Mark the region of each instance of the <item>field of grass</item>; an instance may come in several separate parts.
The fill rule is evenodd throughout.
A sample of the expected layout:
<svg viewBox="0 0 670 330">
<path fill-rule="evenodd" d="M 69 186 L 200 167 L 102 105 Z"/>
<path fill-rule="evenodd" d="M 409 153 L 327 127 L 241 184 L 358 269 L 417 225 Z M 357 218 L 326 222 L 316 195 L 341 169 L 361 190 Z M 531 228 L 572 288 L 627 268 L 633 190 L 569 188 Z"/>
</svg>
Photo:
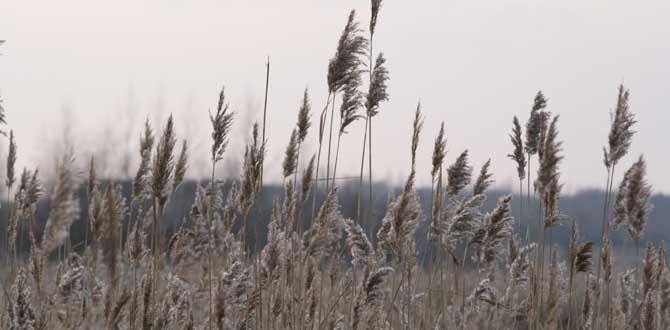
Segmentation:
<svg viewBox="0 0 670 330">
<path fill-rule="evenodd" d="M 518 193 L 501 195 L 490 208 L 483 203 L 493 181 L 489 161 L 476 171 L 469 163 L 467 149 L 450 164 L 445 164 L 446 140 L 444 125 L 434 139 L 431 168 L 416 172 L 415 161 L 425 119 L 418 104 L 411 122 L 413 130 L 408 158 L 412 168 L 398 193 L 389 197 L 382 215 L 375 217 L 372 163 L 379 141 L 373 143 L 373 118 L 383 112 L 389 77 L 383 54 L 371 47 L 382 0 L 372 0 L 372 15 L 364 32 L 352 10 L 327 69 L 328 97 L 320 112 L 312 112 L 312 102 L 305 91 L 281 168 L 283 175 L 282 192 L 269 194 L 263 182 L 263 172 L 280 165 L 265 163 L 266 147 L 265 120 L 252 126 L 242 162 L 241 177 L 225 184 L 215 169 L 225 155 L 235 114 L 222 88 L 215 111 L 211 111 L 211 175 L 206 186 L 196 186 L 193 206 L 176 229 L 166 219 L 166 213 L 189 168 L 189 144 L 177 140 L 178 123 L 171 116 L 159 131 L 145 124 L 139 150 L 140 163 L 129 190 L 96 174 L 96 160 L 91 157 L 85 181 L 73 161 L 76 149 L 59 158 L 53 187 L 46 192 L 37 169 L 14 173 L 17 147 L 10 130 L 6 180 L 8 197 L 1 277 L 3 290 L 0 323 L 2 329 L 356 329 L 670 329 L 670 283 L 663 242 L 655 246 L 643 237 L 649 216 L 651 187 L 646 178 L 646 162 L 641 155 L 629 169 L 618 168 L 634 137 L 635 116 L 628 105 L 629 91 L 620 85 L 604 156 L 604 172 L 608 179 L 597 205 L 602 217 L 598 241 L 585 241 L 578 231 L 579 223 L 563 214 L 559 205 L 563 178 L 560 171 L 563 150 L 559 132 L 559 116 L 549 113 L 543 93 L 536 93 L 524 126 L 517 117 L 511 118 L 510 159 L 517 166 Z M 355 187 L 355 210 L 349 218 L 343 215 L 337 193 L 342 181 L 337 175 L 341 138 L 355 121 L 364 121 L 360 171 Z M 432 184 L 426 213 L 415 184 L 417 172 L 430 173 Z M 83 244 L 73 244 L 72 229 L 83 210 L 86 216 Z M 262 227 L 258 207 L 264 197 L 273 199 L 269 224 Z M 615 259 L 611 241 L 616 233 L 625 235 L 622 257 Z M 554 231 L 560 223 L 571 229 L 567 242 L 557 242 Z M 46 201 L 48 209 L 44 227 L 36 221 L 37 204 Z M 301 155 L 301 145 L 318 142 L 316 155 Z M 0 108 L 0 121 L 4 126 L 4 109 Z M 78 195 L 83 186 L 85 202 Z"/>
</svg>

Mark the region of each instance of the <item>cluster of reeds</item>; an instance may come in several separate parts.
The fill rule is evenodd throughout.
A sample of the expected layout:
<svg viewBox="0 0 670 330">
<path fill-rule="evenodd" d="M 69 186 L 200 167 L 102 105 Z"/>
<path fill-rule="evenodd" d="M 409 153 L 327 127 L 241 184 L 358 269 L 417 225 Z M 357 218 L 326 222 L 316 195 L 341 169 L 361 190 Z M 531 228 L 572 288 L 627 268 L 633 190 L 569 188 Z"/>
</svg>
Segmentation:
<svg viewBox="0 0 670 330">
<path fill-rule="evenodd" d="M 429 175 L 431 180 L 430 210 L 424 215 L 414 181 L 423 173 L 416 167 L 424 118 L 419 104 L 413 115 L 409 162 L 411 170 L 397 195 L 389 196 L 385 212 L 377 218 L 372 209 L 372 120 L 388 97 L 386 60 L 380 52 L 373 64 L 372 42 L 382 1 L 372 0 L 368 39 L 364 35 L 352 10 L 328 67 L 328 99 L 319 117 L 318 154 L 300 158 L 311 127 L 311 102 L 305 89 L 282 163 L 283 196 L 274 196 L 266 242 L 251 241 L 248 223 L 257 226 L 261 218 L 249 211 L 263 193 L 262 181 L 266 149 L 265 125 L 254 124 L 243 155 L 241 175 L 224 194 L 224 182 L 217 177 L 217 165 L 227 151 L 234 114 L 222 88 L 215 111 L 211 111 L 211 177 L 197 188 L 193 208 L 179 226 L 170 228 L 163 214 L 187 173 L 189 152 L 185 140 L 177 153 L 177 125 L 171 115 L 157 136 L 147 120 L 140 138 L 140 162 L 128 197 L 112 181 L 98 178 L 95 160 L 91 157 L 87 180 L 81 180 L 70 151 L 57 162 L 55 183 L 46 195 L 37 170 L 25 170 L 16 178 L 17 144 L 10 129 L 6 177 L 9 210 L 3 273 L 3 293 L 0 327 L 4 329 L 333 329 L 667 329 L 670 325 L 670 281 L 663 242 L 657 249 L 648 241 L 643 257 L 640 250 L 649 213 L 651 188 L 646 178 L 646 164 L 642 156 L 626 171 L 616 192 L 612 190 L 616 168 L 632 143 L 634 118 L 628 106 L 629 92 L 621 85 L 605 155 L 607 178 L 600 245 L 580 239 L 577 220 L 560 213 L 562 143 L 559 138 L 558 117 L 547 111 L 547 100 L 540 91 L 536 94 L 525 130 L 515 115 L 511 138 L 519 185 L 517 217 L 512 209 L 513 195 L 502 196 L 491 210 L 483 206 L 493 179 L 491 159 L 485 162 L 474 175 L 468 149 L 461 152 L 446 166 L 446 130 L 443 122 L 434 141 Z M 358 118 L 365 119 L 356 218 L 348 219 L 340 211 L 337 170 L 341 138 Z M 635 269 L 628 270 L 623 261 L 617 271 L 613 254 L 612 231 L 624 226 L 636 249 Z M 326 196 L 316 212 L 322 149 L 330 115 L 325 182 Z M 70 226 L 78 221 L 82 208 L 86 214 L 84 246 L 78 249 L 70 245 Z M 552 230 L 571 219 L 571 236 L 565 253 L 554 245 Z M 48 219 L 43 228 L 36 220 L 36 205 L 43 195 L 48 197 Z M 367 211 L 363 212 L 363 177 L 366 151 L 369 165 L 370 190 Z M 18 256 L 16 243 L 26 234 L 30 251 L 27 260 Z M 333 126 L 336 97 L 341 96 L 339 129 Z M 370 74 L 367 93 L 361 92 L 366 63 Z M 303 220 L 310 195 L 314 215 Z M 87 186 L 83 204 L 76 195 L 80 185 Z M 337 134 L 331 173 L 332 134 Z M 538 207 L 534 213 L 531 195 L 537 195 Z M 4 109 L 0 107 L 0 124 L 5 125 Z M 425 247 L 419 237 L 426 227 Z M 532 222 L 536 223 L 537 235 L 531 235 Z M 526 222 L 526 233 L 520 233 L 521 223 Z M 530 174 L 535 159 L 537 174 Z"/>
</svg>

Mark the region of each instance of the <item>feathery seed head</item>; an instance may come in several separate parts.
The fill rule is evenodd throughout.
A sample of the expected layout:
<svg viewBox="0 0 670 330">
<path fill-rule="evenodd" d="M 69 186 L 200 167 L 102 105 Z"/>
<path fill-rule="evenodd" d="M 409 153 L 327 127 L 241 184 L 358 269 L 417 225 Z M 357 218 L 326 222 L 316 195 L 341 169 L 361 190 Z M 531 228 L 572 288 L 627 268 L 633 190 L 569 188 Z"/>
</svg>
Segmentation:
<svg viewBox="0 0 670 330">
<path fill-rule="evenodd" d="M 468 164 L 468 150 L 464 150 L 459 156 L 456 160 L 447 170 L 448 179 L 447 182 L 447 192 L 449 197 L 453 197 L 457 195 L 470 183 L 472 175 L 472 168 Z"/>
<path fill-rule="evenodd" d="M 551 184 L 552 180 L 555 180 L 559 174 L 558 166 L 564 157 L 559 155 L 562 150 L 562 142 L 557 140 L 558 138 L 558 127 L 557 129 L 558 116 L 555 116 L 547 129 L 542 129 L 542 138 L 540 142 L 541 147 L 538 153 L 540 157 L 540 167 L 538 171 L 538 179 L 537 179 L 539 191 L 541 193 Z M 544 111 L 543 114 L 547 114 Z M 543 124 L 542 127 L 546 127 Z"/>
<path fill-rule="evenodd" d="M 140 140 L 140 164 L 133 182 L 133 191 L 132 195 L 134 200 L 140 196 L 147 188 L 148 178 L 150 172 L 151 158 L 151 153 L 154 143 L 154 138 L 152 130 L 147 119 L 145 122 L 144 133 Z M 92 191 L 90 188 L 89 190 L 89 195 Z M 89 187 L 91 188 L 90 183 L 89 181 Z"/>
<path fill-rule="evenodd" d="M 308 93 L 308 89 L 306 87 L 303 97 L 301 105 L 298 116 L 297 126 L 298 130 L 298 141 L 303 143 L 308 133 L 308 131 L 311 125 L 310 119 L 311 115 L 311 105 Z"/>
<path fill-rule="evenodd" d="M 329 91 L 332 95 L 336 93 L 349 83 L 349 80 L 354 79 L 361 73 L 359 67 L 363 64 L 359 56 L 366 55 L 367 40 L 361 35 L 361 31 L 357 22 L 355 22 L 355 10 L 351 10 L 347 23 L 340 37 L 335 55 L 329 62 L 328 69 L 328 75 L 327 79 Z"/>
<path fill-rule="evenodd" d="M 381 6 L 382 0 L 371 0 L 371 11 L 370 28 L 369 26 L 371 36 L 374 35 L 377 19 Z"/>
<path fill-rule="evenodd" d="M 283 175 L 285 179 L 294 173 L 297 165 L 296 161 L 298 151 L 297 147 L 298 139 L 298 133 L 296 129 L 294 129 L 291 134 L 290 140 L 288 145 L 285 151 L 285 156 L 283 162 Z"/>
<path fill-rule="evenodd" d="M 223 154 L 225 151 L 228 144 L 228 136 L 232 125 L 234 112 L 229 111 L 229 105 L 225 99 L 225 87 L 222 87 L 219 96 L 218 104 L 216 113 L 213 116 L 210 111 L 210 120 L 213 128 L 212 135 L 213 142 L 211 151 L 212 153 L 212 161 L 215 162 L 222 159 Z"/>
<path fill-rule="evenodd" d="M 10 134 L 9 149 L 7 157 L 6 185 L 10 190 L 15 181 L 15 165 L 17 154 L 16 156 L 17 148 L 16 143 L 14 137 L 13 130 L 10 130 Z"/>
<path fill-rule="evenodd" d="M 48 217 L 43 234 L 42 243 L 42 249 L 45 256 L 62 244 L 69 235 L 69 228 L 72 223 L 78 219 L 79 213 L 79 205 L 76 196 L 77 185 L 76 178 L 73 167 L 73 158 L 69 156 L 65 156 L 57 165 L 56 174 L 56 182 L 52 193 L 50 197 L 50 205 Z"/>
<path fill-rule="evenodd" d="M 628 105 L 629 91 L 622 85 L 619 86 L 616 108 L 613 115 L 612 123 L 608 138 L 608 149 L 605 149 L 605 165 L 609 167 L 617 164 L 620 159 L 627 153 L 632 141 L 632 138 L 635 133 L 632 129 L 632 127 L 636 122 L 633 114 L 630 110 Z"/>
<path fill-rule="evenodd" d="M 368 263 L 370 257 L 374 256 L 374 250 L 364 231 L 359 224 L 355 224 L 353 220 L 347 218 L 344 223 L 347 234 L 346 244 L 351 254 L 354 263 L 359 265 Z"/>
<path fill-rule="evenodd" d="M 473 190 L 474 195 L 484 194 L 484 193 L 493 182 L 492 175 L 489 171 L 491 161 L 492 160 L 488 159 L 481 169 L 480 173 L 475 182 Z"/>
<path fill-rule="evenodd" d="M 510 134 L 510 138 L 513 145 L 514 149 L 513 153 L 508 155 L 510 159 L 514 160 L 517 166 L 517 173 L 520 180 L 524 180 L 526 173 L 525 174 L 526 164 L 526 159 L 524 151 L 521 128 L 518 118 L 514 115 L 513 123 L 513 127 L 512 134 Z"/>
<path fill-rule="evenodd" d="M 546 107 L 547 101 L 541 91 L 538 91 L 534 99 L 533 106 L 531 110 L 530 117 L 526 125 L 526 140 L 525 144 L 526 152 L 531 155 L 537 153 L 540 146 L 540 137 L 541 123 L 540 112 Z"/>
<path fill-rule="evenodd" d="M 440 169 L 443 164 L 446 153 L 446 142 L 444 126 L 444 122 L 442 122 L 440 128 L 439 132 L 435 140 L 432 158 L 432 166 L 431 175 L 434 179 Z"/>
<path fill-rule="evenodd" d="M 163 133 L 154 153 L 153 167 L 151 172 L 152 176 L 151 181 L 151 188 L 153 196 L 158 199 L 159 205 L 164 205 L 167 200 L 170 188 L 169 184 L 170 180 L 174 178 L 174 170 L 175 166 L 174 161 L 174 149 L 176 141 L 174 129 L 173 116 L 170 114 Z"/>
<path fill-rule="evenodd" d="M 184 179 L 186 173 L 187 167 L 188 169 L 187 160 L 188 154 L 187 141 L 183 140 L 182 148 L 177 163 L 176 162 L 172 191 L 174 192 Z"/>
<path fill-rule="evenodd" d="M 628 230 L 631 237 L 635 240 L 642 238 L 651 208 L 649 201 L 651 194 L 651 185 L 647 182 L 646 175 L 646 163 L 642 155 L 632 166 L 629 175 L 625 178 L 626 184 L 625 206 L 627 213 Z"/>
<path fill-rule="evenodd" d="M 360 72 L 354 78 L 350 79 L 344 87 L 344 92 L 340 109 L 340 121 L 341 119 L 339 134 L 341 135 L 346 133 L 346 129 L 350 124 L 363 117 L 357 113 L 359 108 L 363 105 L 363 95 L 358 89 L 361 83 Z"/>
<path fill-rule="evenodd" d="M 382 52 L 377 56 L 372 73 L 371 81 L 369 86 L 369 90 L 366 99 L 365 104 L 367 116 L 372 117 L 378 114 L 380 104 L 385 101 L 388 101 L 389 97 L 387 91 L 387 82 L 389 78 L 389 74 L 385 65 L 386 61 Z"/>
</svg>

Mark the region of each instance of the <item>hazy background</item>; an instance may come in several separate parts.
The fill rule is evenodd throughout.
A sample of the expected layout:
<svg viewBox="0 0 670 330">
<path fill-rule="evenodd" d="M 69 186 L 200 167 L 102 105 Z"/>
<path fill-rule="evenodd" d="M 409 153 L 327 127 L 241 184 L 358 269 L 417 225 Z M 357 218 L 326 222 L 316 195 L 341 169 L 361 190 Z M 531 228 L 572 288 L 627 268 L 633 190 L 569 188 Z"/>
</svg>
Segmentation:
<svg viewBox="0 0 670 330">
<path fill-rule="evenodd" d="M 206 111 L 216 105 L 218 91 L 225 83 L 232 109 L 236 110 L 235 131 L 220 174 L 235 175 L 251 123 L 261 118 L 266 56 L 272 62 L 269 101 L 269 162 L 278 164 L 295 121 L 303 88 L 309 87 L 314 111 L 318 113 L 326 98 L 326 68 L 350 9 L 357 8 L 362 27 L 368 27 L 369 1 L 287 1 L 173 1 L 74 1 L 5 0 L 0 2 L 0 38 L 8 41 L 0 49 L 0 92 L 6 109 L 9 126 L 15 130 L 19 148 L 19 166 L 38 166 L 48 172 L 52 167 L 54 156 L 71 140 L 79 159 L 86 160 L 93 152 L 106 161 L 103 175 L 121 176 L 135 171 L 137 142 L 144 118 L 161 127 L 170 111 L 177 119 L 177 134 L 191 143 L 189 176 L 196 179 L 207 172 L 210 128 Z M 440 121 L 446 121 L 449 163 L 467 147 L 477 168 L 490 156 L 498 184 L 509 188 L 516 180 L 512 162 L 505 157 L 511 149 L 508 137 L 513 114 L 525 121 L 535 92 L 541 88 L 549 100 L 549 110 L 559 115 L 565 159 L 561 167 L 567 191 L 605 185 L 601 149 L 609 129 L 609 113 L 615 103 L 618 84 L 622 82 L 631 90 L 631 107 L 639 122 L 632 147 L 620 168 L 626 167 L 642 152 L 649 161 L 649 178 L 656 192 L 670 192 L 670 153 L 668 147 L 670 120 L 668 89 L 670 85 L 670 4 L 666 1 L 501 1 L 384 1 L 373 46 L 386 55 L 390 72 L 389 100 L 374 121 L 375 177 L 397 182 L 408 174 L 412 111 L 420 99 L 427 119 L 419 152 L 420 184 L 429 184 L 430 152 Z M 354 124 L 343 141 L 338 174 L 355 174 L 360 163 L 362 122 Z M 280 175 L 280 166 L 267 166 L 265 177 L 276 181 Z M 316 121 L 304 150 L 316 150 Z"/>
</svg>

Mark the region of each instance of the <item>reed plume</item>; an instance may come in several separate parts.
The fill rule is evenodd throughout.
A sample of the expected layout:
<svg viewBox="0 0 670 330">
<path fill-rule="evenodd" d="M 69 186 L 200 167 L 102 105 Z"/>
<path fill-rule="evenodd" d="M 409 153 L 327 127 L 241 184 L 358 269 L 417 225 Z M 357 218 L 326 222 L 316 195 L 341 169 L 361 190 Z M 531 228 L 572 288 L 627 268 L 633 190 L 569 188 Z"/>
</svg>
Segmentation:
<svg viewBox="0 0 670 330">
<path fill-rule="evenodd" d="M 432 160 L 431 181 L 431 215 L 428 232 L 429 241 L 439 241 L 441 237 L 443 226 L 441 220 L 440 212 L 442 208 L 442 170 L 441 170 L 446 152 L 446 140 L 444 137 L 444 122 L 443 122 L 434 144 Z M 435 176 L 437 173 L 437 188 L 435 188 Z"/>
<path fill-rule="evenodd" d="M 104 202 L 104 212 L 106 217 L 107 243 L 108 248 L 107 269 L 107 283 L 105 290 L 104 314 L 109 328 L 113 325 L 112 310 L 118 282 L 117 271 L 117 250 L 119 223 L 123 218 L 125 208 L 122 197 L 118 196 L 114 189 L 111 181 L 108 181 Z"/>
<path fill-rule="evenodd" d="M 282 166 L 283 166 L 283 175 L 284 179 L 288 178 L 291 175 L 296 171 L 296 165 L 297 167 L 296 159 L 298 151 L 297 145 L 298 143 L 298 132 L 295 128 L 291 134 L 290 139 L 285 151 L 285 154 Z"/>
<path fill-rule="evenodd" d="M 298 134 L 298 140 L 296 160 L 296 167 L 293 186 L 297 189 L 298 187 L 298 174 L 300 166 L 300 156 L 301 146 L 304 142 L 311 124 L 311 105 L 307 87 L 305 89 L 298 115 L 296 126 Z M 307 184 L 307 187 L 302 187 L 308 189 L 301 195 L 305 200 L 299 203 L 296 221 L 299 223 L 300 229 L 302 232 L 302 222 L 301 218 L 302 214 L 302 209 L 307 198 L 307 192 L 309 189 L 310 182 L 303 182 L 303 185 Z M 312 174 L 310 173 L 309 181 L 311 181 Z M 310 166 L 313 167 L 313 158 Z M 310 169 L 311 172 L 314 169 Z"/>
<path fill-rule="evenodd" d="M 632 138 L 635 133 L 631 128 L 636 122 L 635 118 L 628 105 L 629 91 L 623 85 L 619 85 L 617 101 L 608 138 L 608 145 L 606 150 L 604 147 L 604 163 L 608 168 L 616 165 L 622 157 L 626 155 L 632 142 Z"/>
<path fill-rule="evenodd" d="M 212 136 L 213 143 L 211 150 L 211 158 L 214 163 L 222 159 L 223 154 L 227 147 L 229 140 L 230 129 L 232 125 L 233 121 L 234 112 L 229 111 L 229 103 L 227 103 L 225 96 L 225 87 L 222 88 L 219 94 L 217 109 L 215 114 L 209 113 L 210 121 L 213 127 Z"/>
<path fill-rule="evenodd" d="M 242 224 L 239 230 L 238 235 L 241 241 L 245 243 L 247 217 L 255 198 L 256 193 L 260 191 L 260 182 L 262 165 L 265 154 L 265 141 L 259 141 L 258 130 L 258 124 L 255 122 L 252 132 L 252 138 L 245 148 L 239 191 L 237 204 L 242 215 Z"/>
<path fill-rule="evenodd" d="M 533 105 L 531 109 L 530 117 L 526 125 L 526 134 L 525 147 L 526 151 L 529 155 L 533 155 L 537 153 L 541 143 L 540 136 L 541 124 L 540 113 L 547 105 L 547 101 L 542 92 L 538 91 L 534 99 Z"/>
<path fill-rule="evenodd" d="M 531 164 L 532 156 L 538 153 L 541 144 L 542 116 L 541 114 L 547 105 L 547 101 L 542 92 L 538 91 L 534 99 L 529 118 L 526 124 L 526 128 L 525 151 L 527 155 L 527 169 L 526 173 L 527 181 L 526 200 L 527 216 L 526 243 L 530 243 L 530 226 L 532 214 L 530 206 L 531 204 Z"/>
<path fill-rule="evenodd" d="M 557 140 L 558 136 L 558 129 L 557 124 L 559 117 L 555 116 L 551 121 L 551 123 L 546 131 L 545 136 L 541 142 L 538 154 L 540 154 L 540 168 L 538 172 L 537 183 L 538 181 L 538 190 L 542 193 L 559 174 L 558 171 L 558 164 L 562 161 L 563 157 L 558 154 L 562 151 L 562 142 Z M 548 121 L 549 115 L 545 112 L 540 116 Z"/>
<path fill-rule="evenodd" d="M 351 219 L 346 219 L 344 222 L 347 234 L 346 245 L 346 250 L 350 251 L 354 264 L 362 265 L 370 263 L 370 258 L 374 256 L 374 251 L 373 247 L 364 231 L 359 224 L 354 223 Z"/>
<path fill-rule="evenodd" d="M 176 190 L 183 180 L 185 176 L 188 167 L 187 163 L 188 153 L 188 149 L 186 140 L 183 140 L 181 151 L 175 166 L 174 177 L 173 181 L 172 192 Z"/>
<path fill-rule="evenodd" d="M 512 153 L 507 156 L 516 163 L 517 167 L 517 175 L 520 181 L 524 180 L 526 174 L 525 170 L 526 166 L 526 160 L 523 143 L 522 136 L 522 130 L 518 118 L 514 115 L 513 123 L 513 127 L 512 134 L 509 135 L 514 149 Z"/>
<path fill-rule="evenodd" d="M 358 112 L 359 108 L 363 105 L 363 95 L 358 89 L 362 82 L 361 76 L 362 70 L 357 68 L 355 72 L 352 72 L 351 76 L 344 88 L 340 110 L 340 126 L 337 140 L 333 176 L 333 184 L 335 184 L 337 168 L 339 156 L 340 143 L 342 135 L 346 133 L 347 127 L 362 117 Z"/>
<path fill-rule="evenodd" d="M 576 252 L 574 255 L 574 260 L 573 260 L 576 273 L 591 273 L 592 268 L 593 244 L 592 242 L 586 242 L 577 246 Z"/>
<path fill-rule="evenodd" d="M 613 115 L 612 122 L 608 138 L 608 143 L 607 147 L 603 147 L 604 157 L 604 161 L 607 171 L 607 177 L 605 189 L 605 202 L 603 208 L 603 216 L 601 224 L 600 241 L 601 246 L 609 237 L 609 212 L 613 181 L 614 181 L 614 171 L 616 166 L 620 160 L 627 152 L 632 142 L 632 138 L 635 132 L 631 130 L 635 122 L 634 115 L 631 113 L 628 104 L 629 92 L 623 85 L 619 85 L 616 107 Z M 600 266 L 598 269 L 597 279 L 600 280 Z"/>
<path fill-rule="evenodd" d="M 327 79 L 329 92 L 334 93 L 338 92 L 348 85 L 352 79 L 356 79 L 359 72 L 359 67 L 363 64 L 360 57 L 366 54 L 366 49 L 368 42 L 366 38 L 360 35 L 361 31 L 358 24 L 355 20 L 356 11 L 352 10 L 349 15 L 348 20 L 338 42 L 337 50 L 329 62 Z"/>
<path fill-rule="evenodd" d="M 477 195 L 482 194 L 488 189 L 493 182 L 492 177 L 493 176 L 489 171 L 491 161 L 489 158 L 482 167 L 478 176 L 474 184 L 473 191 L 473 195 Z"/>
<path fill-rule="evenodd" d="M 502 197 L 498 200 L 496 208 L 492 212 L 486 216 L 482 225 L 477 231 L 470 242 L 477 248 L 476 252 L 480 263 L 490 268 L 495 261 L 500 247 L 504 240 L 508 239 L 511 235 L 513 230 L 513 219 L 510 206 L 512 195 L 507 195 Z"/>
<path fill-rule="evenodd" d="M 371 79 L 368 93 L 367 93 L 365 102 L 366 114 L 369 117 L 375 117 L 379 112 L 379 107 L 381 103 L 389 100 L 389 96 L 387 92 L 387 83 L 389 79 L 389 73 L 386 67 L 386 60 L 383 53 L 379 53 L 375 61 L 373 69 L 371 73 Z"/>
<path fill-rule="evenodd" d="M 153 131 L 152 130 L 147 119 L 145 122 L 143 135 L 140 139 L 140 147 L 139 151 L 140 155 L 140 163 L 133 182 L 133 189 L 132 196 L 134 201 L 139 197 L 142 192 L 149 191 L 147 187 L 151 168 L 151 150 L 153 149 L 154 141 Z M 89 181 L 89 197 L 92 191 L 91 181 Z"/>
<path fill-rule="evenodd" d="M 450 199 L 456 196 L 470 183 L 472 175 L 472 168 L 468 164 L 468 150 L 465 150 L 460 154 L 456 160 L 447 170 L 447 192 Z"/>
<path fill-rule="evenodd" d="M 625 209 L 625 218 L 628 232 L 631 238 L 637 242 L 641 239 L 644 233 L 644 229 L 648 220 L 651 205 L 648 200 L 651 194 L 651 187 L 648 183 L 646 177 L 646 163 L 642 155 L 638 160 L 634 163 L 624 177 L 624 195 L 621 206 L 616 207 Z"/>
<path fill-rule="evenodd" d="M 656 281 L 656 265 L 657 261 L 654 254 L 654 250 L 652 242 L 647 242 L 646 248 L 646 252 L 643 260 L 642 277 L 642 296 L 646 297 L 657 284 Z"/>
<path fill-rule="evenodd" d="M 174 171 L 175 167 L 174 158 L 174 149 L 176 141 L 174 129 L 174 124 L 172 115 L 170 115 L 167 122 L 155 151 L 151 173 L 152 175 L 150 184 L 152 193 L 159 207 L 162 207 L 166 202 L 170 192 L 169 187 L 169 183 L 174 177 Z"/>
<path fill-rule="evenodd" d="M 79 213 L 79 203 L 75 196 L 78 184 L 73 167 L 73 158 L 66 156 L 59 161 L 56 171 L 56 181 L 49 203 L 50 207 L 47 222 L 45 226 L 42 238 L 42 252 L 44 256 L 48 256 L 52 251 L 62 245 L 69 235 L 69 226 L 78 219 Z"/>
<path fill-rule="evenodd" d="M 517 167 L 517 175 L 519 179 L 519 229 L 521 229 L 521 221 L 523 213 L 523 181 L 526 176 L 526 168 L 527 162 L 526 155 L 524 152 L 524 145 L 522 135 L 522 129 L 518 118 L 514 115 L 513 122 L 513 127 L 512 132 L 509 136 L 514 148 L 513 152 L 507 156 L 514 161 Z M 526 229 L 528 233 L 526 236 L 529 237 L 530 223 L 530 217 L 527 217 Z"/>
<path fill-rule="evenodd" d="M 311 185 L 314 178 L 314 173 L 315 159 L 316 155 L 312 155 L 309 162 L 307 167 L 303 171 L 299 193 L 300 193 L 298 203 L 299 201 L 298 214 L 298 224 L 299 232 L 302 236 L 303 230 L 303 216 L 305 205 L 310 194 L 311 189 Z"/>
<path fill-rule="evenodd" d="M 17 146 L 14 137 L 13 130 L 10 130 L 10 134 L 9 149 L 7 157 L 6 181 L 5 183 L 8 188 L 8 194 L 14 184 L 16 179 L 15 176 L 15 164 L 16 160 Z"/>
<path fill-rule="evenodd" d="M 415 173 L 416 155 L 416 151 L 418 147 L 419 141 L 420 133 L 423 127 L 424 119 L 421 110 L 421 105 L 422 104 L 418 103 L 415 113 L 413 124 L 413 130 L 411 144 L 411 171 Z"/>
<path fill-rule="evenodd" d="M 154 273 L 153 285 L 158 286 L 159 284 L 158 272 L 160 271 L 160 257 L 162 253 L 163 242 L 162 235 L 163 229 L 160 223 L 162 216 L 162 212 L 171 191 L 170 181 L 174 179 L 174 171 L 175 167 L 174 158 L 174 149 L 176 141 L 174 129 L 173 117 L 170 115 L 155 150 L 149 183 L 151 193 L 153 198 L 152 203 L 153 218 L 152 227 L 152 248 L 154 263 Z"/>
<path fill-rule="evenodd" d="M 368 42 L 366 38 L 361 33 L 358 22 L 355 21 L 355 10 L 351 10 L 347 23 L 340 37 L 335 55 L 329 60 L 327 79 L 329 94 L 333 96 L 333 106 L 331 112 L 331 117 L 329 133 L 326 181 L 326 189 L 329 190 L 331 150 L 333 130 L 335 97 L 337 93 L 344 90 L 345 97 L 343 103 L 348 102 L 360 96 L 356 90 L 360 84 L 361 67 L 364 65 L 362 61 L 361 57 L 365 55 Z"/>
<path fill-rule="evenodd" d="M 38 329 L 41 323 L 38 319 L 37 311 L 35 310 L 33 302 L 33 297 L 30 286 L 27 280 L 26 275 L 23 269 L 20 269 L 16 277 L 12 286 L 12 294 L 8 299 L 6 308 L 8 312 L 9 320 L 8 319 L 9 329 L 13 330 L 26 329 Z"/>
</svg>

